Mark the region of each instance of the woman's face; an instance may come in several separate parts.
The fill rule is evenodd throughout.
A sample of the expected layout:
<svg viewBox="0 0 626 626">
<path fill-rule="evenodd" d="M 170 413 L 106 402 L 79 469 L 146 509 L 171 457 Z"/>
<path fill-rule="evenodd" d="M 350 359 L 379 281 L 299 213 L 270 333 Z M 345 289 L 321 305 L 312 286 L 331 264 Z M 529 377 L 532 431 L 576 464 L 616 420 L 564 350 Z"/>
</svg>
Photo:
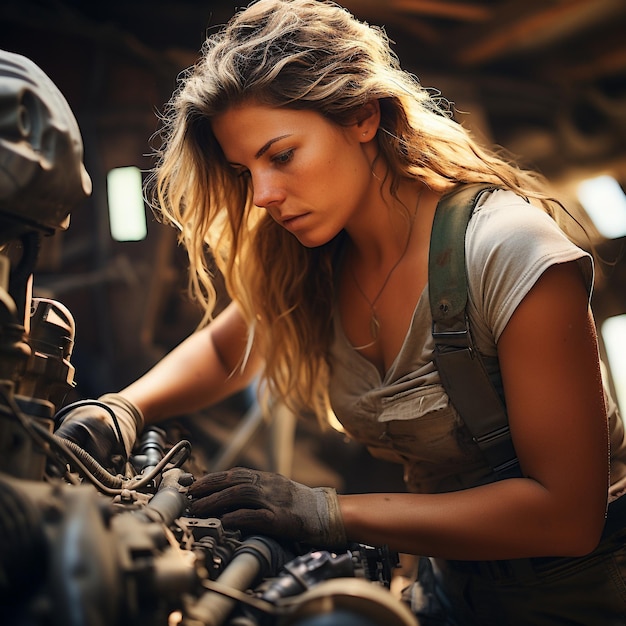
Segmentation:
<svg viewBox="0 0 626 626">
<path fill-rule="evenodd" d="M 254 204 L 267 210 L 273 219 L 296 237 L 304 246 L 315 247 L 325 244 L 357 218 L 371 195 L 374 179 L 371 167 L 373 147 L 368 144 L 376 132 L 377 120 L 369 118 L 346 127 L 337 126 L 316 112 L 271 107 L 248 103 L 230 109 L 215 118 L 212 123 L 213 131 L 230 165 L 242 174 L 251 176 Z"/>
</svg>

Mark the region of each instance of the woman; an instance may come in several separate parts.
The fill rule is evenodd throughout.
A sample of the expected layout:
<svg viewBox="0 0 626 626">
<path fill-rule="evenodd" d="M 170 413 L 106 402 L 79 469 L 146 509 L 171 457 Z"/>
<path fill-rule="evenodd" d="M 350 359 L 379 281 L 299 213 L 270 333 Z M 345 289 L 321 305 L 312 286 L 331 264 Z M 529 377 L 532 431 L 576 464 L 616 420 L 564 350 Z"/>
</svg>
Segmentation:
<svg viewBox="0 0 626 626">
<path fill-rule="evenodd" d="M 622 624 L 626 613 L 626 549 L 615 506 L 626 478 L 626 450 L 621 419 L 603 391 L 594 324 L 589 308 L 593 274 L 591 257 L 567 239 L 553 219 L 560 207 L 546 196 L 542 180 L 480 147 L 397 62 L 382 31 L 359 22 L 339 6 L 313 0 L 259 0 L 234 17 L 224 29 L 208 38 L 200 62 L 185 75 L 165 115 L 164 141 L 154 179 L 156 203 L 165 219 L 175 225 L 189 254 L 191 290 L 204 305 L 207 323 L 141 378 L 119 393 L 101 398 L 120 420 L 127 454 L 144 422 L 153 422 L 212 404 L 243 388 L 259 374 L 272 395 L 324 418 L 330 405 L 349 433 L 377 453 L 404 463 L 408 494 L 337 495 L 332 489 L 311 489 L 276 475 L 242 469 L 202 477 L 192 488 L 192 514 L 222 517 L 223 524 L 331 547 L 357 541 L 436 559 L 438 595 L 446 606 L 442 620 L 456 624 Z M 432 218 L 440 198 L 465 183 L 488 182 L 502 189 L 484 195 L 469 224 L 466 241 L 471 327 L 481 354 L 499 365 L 512 438 L 522 475 L 497 481 L 443 390 L 434 362 L 426 280 Z M 112 450 L 111 419 L 84 408 L 72 412 L 57 432 L 105 457 Z M 211 321 L 215 298 L 206 252 L 209 246 L 224 276 L 232 305 Z"/>
</svg>

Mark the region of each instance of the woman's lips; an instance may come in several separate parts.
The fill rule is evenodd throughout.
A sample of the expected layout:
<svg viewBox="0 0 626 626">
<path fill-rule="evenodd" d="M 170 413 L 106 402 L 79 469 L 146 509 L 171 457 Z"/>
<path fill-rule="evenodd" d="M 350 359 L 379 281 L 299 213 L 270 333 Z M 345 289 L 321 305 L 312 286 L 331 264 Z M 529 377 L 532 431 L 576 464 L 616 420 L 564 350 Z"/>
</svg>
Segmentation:
<svg viewBox="0 0 626 626">
<path fill-rule="evenodd" d="M 293 215 L 289 215 L 281 218 L 280 222 L 283 227 L 289 230 L 296 230 L 302 223 L 309 214 L 310 213 L 303 213 L 301 214 Z"/>
</svg>

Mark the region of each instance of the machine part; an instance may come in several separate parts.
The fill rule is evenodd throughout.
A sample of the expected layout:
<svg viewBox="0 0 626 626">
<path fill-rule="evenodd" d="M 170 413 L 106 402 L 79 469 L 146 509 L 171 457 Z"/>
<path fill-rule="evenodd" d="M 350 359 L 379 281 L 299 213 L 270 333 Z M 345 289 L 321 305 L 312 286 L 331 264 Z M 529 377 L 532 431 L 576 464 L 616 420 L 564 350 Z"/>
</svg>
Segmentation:
<svg viewBox="0 0 626 626">
<path fill-rule="evenodd" d="M 69 626 L 105 626 L 119 622 L 122 597 L 122 589 L 118 583 L 122 575 L 114 550 L 109 549 L 111 541 L 102 511 L 96 503 L 97 493 L 88 486 L 65 489 L 62 495 L 64 515 L 53 529 L 55 538 L 50 544 L 50 572 L 54 574 L 49 577 L 50 591 L 53 607 L 54 624 Z"/>
<path fill-rule="evenodd" d="M 0 475 L 0 526 L 3 546 L 0 552 L 0 603 L 3 608 L 3 621 L 16 626 L 43 624 L 54 626 L 104 626 L 117 623 L 121 589 L 118 583 L 120 577 L 115 553 L 111 548 L 110 534 L 102 508 L 105 503 L 91 486 L 72 486 L 59 483 L 51 484 L 40 481 L 31 481 Z"/>
<path fill-rule="evenodd" d="M 286 564 L 278 577 L 269 581 L 267 586 L 260 594 L 260 598 L 272 603 L 276 603 L 281 599 L 299 594 L 327 579 L 341 577 L 349 577 L 354 575 L 354 563 L 351 553 L 334 554 L 326 551 L 315 551 L 295 558 Z"/>
<path fill-rule="evenodd" d="M 0 604 L 3 608 L 3 621 L 14 626 L 128 626 L 138 624 L 167 625 L 169 613 L 180 608 L 184 594 L 196 596 L 202 592 L 200 571 L 194 553 L 184 549 L 163 519 L 182 516 L 185 498 L 178 498 L 178 509 L 173 506 L 172 486 L 165 480 L 161 482 L 168 494 L 153 506 L 149 503 L 138 508 L 115 505 L 89 485 L 70 485 L 60 482 L 31 481 L 0 475 Z"/>
<path fill-rule="evenodd" d="M 237 592 L 242 592 L 254 587 L 265 577 L 276 573 L 283 566 L 281 561 L 284 556 L 284 551 L 276 541 L 270 538 L 258 536 L 253 536 L 245 540 L 235 552 L 231 561 L 217 579 L 220 589 L 233 591 L 233 594 L 224 593 L 214 586 L 208 585 L 208 590 L 187 610 L 188 620 L 183 622 L 183 626 L 191 626 L 195 624 L 201 624 L 205 626 L 219 626 L 224 624 L 237 605 Z"/>
<path fill-rule="evenodd" d="M 153 426 L 145 429 L 136 447 L 136 452 L 132 454 L 131 459 L 133 466 L 138 473 L 146 473 L 155 468 L 164 456 L 166 445 L 166 435 L 165 431 L 157 427 Z"/>
<path fill-rule="evenodd" d="M 74 317 L 66 307 L 58 301 L 42 298 L 33 298 L 31 305 L 29 338 L 28 342 L 32 351 L 16 390 L 18 394 L 51 401 L 56 407 L 62 402 L 68 392 L 75 386 L 74 377 L 74 368 L 70 361 L 74 343 L 75 331 Z"/>
<path fill-rule="evenodd" d="M 330 613 L 323 613 L 310 616 L 298 622 L 298 626 L 381 626 L 382 622 L 375 622 L 367 617 L 349 610 L 341 609 L 337 609 Z"/>
<path fill-rule="evenodd" d="M 10 386 L 13 391 L 23 372 L 31 353 L 31 349 L 27 342 L 27 336 L 24 319 L 20 315 L 17 304 L 9 290 L 11 264 L 8 258 L 0 253 L 0 382 L 6 386 Z"/>
<path fill-rule="evenodd" d="M 46 540 L 40 512 L 24 493 L 25 483 L 0 475 L 0 606 L 8 607 L 21 601 L 42 585 L 46 577 Z M 33 563 L 42 563 L 42 567 L 32 568 Z"/>
<path fill-rule="evenodd" d="M 355 576 L 379 583 L 385 587 L 390 588 L 394 570 L 400 567 L 400 558 L 397 552 L 389 550 L 388 546 L 384 545 L 379 547 L 362 544 L 353 544 L 350 548 L 355 566 Z"/>
<path fill-rule="evenodd" d="M 279 626 L 359 626 L 419 626 L 418 621 L 407 606 L 399 601 L 386 588 L 359 578 L 336 578 L 321 583 L 298 597 L 297 608 L 287 617 L 279 622 Z"/>
<path fill-rule="evenodd" d="M 31 60 L 23 56 L 0 50 L 0 79 L 2 86 L 0 93 L 0 245 L 12 240 L 19 239 L 26 233 L 34 231 L 49 233 L 68 227 L 71 210 L 91 194 L 92 187 L 91 180 L 84 167 L 82 138 L 75 118 L 64 96 L 46 74 Z"/>
<path fill-rule="evenodd" d="M 225 531 L 219 519 L 215 518 L 195 518 L 182 517 L 175 523 L 183 538 L 187 538 L 187 543 L 183 545 L 184 548 L 192 551 L 205 570 L 207 577 L 211 580 L 216 580 L 232 558 L 233 554 L 240 544 L 240 533 L 236 531 Z"/>
<path fill-rule="evenodd" d="M 0 405 L 6 406 L 8 415 L 0 417 L 0 471 L 9 471 L 13 475 L 30 480 L 40 480 L 44 475 L 47 456 L 46 457 L 47 444 L 38 437 L 33 437 L 31 431 L 25 429 L 22 422 L 13 414 L 18 411 L 24 419 L 35 421 L 45 431 L 51 434 L 53 427 L 52 413 L 54 408 L 50 402 L 33 398 L 18 396 L 0 396 Z"/>
</svg>

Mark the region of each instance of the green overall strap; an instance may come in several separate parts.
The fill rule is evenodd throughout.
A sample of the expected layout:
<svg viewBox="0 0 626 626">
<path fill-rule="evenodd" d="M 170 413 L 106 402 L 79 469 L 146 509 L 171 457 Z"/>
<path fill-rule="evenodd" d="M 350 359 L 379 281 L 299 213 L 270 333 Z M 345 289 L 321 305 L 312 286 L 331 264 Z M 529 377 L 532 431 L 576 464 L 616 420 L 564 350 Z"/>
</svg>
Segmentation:
<svg viewBox="0 0 626 626">
<path fill-rule="evenodd" d="M 432 229 L 429 258 L 429 296 L 433 322 L 434 358 L 442 383 L 451 401 L 493 470 L 500 479 L 521 475 L 509 428 L 505 405 L 490 379 L 478 350 L 474 347 L 467 314 L 468 287 L 465 254 L 465 232 L 475 206 L 482 193 L 496 189 L 495 185 L 471 184 L 462 187 L 443 197 L 437 206 Z"/>
</svg>

